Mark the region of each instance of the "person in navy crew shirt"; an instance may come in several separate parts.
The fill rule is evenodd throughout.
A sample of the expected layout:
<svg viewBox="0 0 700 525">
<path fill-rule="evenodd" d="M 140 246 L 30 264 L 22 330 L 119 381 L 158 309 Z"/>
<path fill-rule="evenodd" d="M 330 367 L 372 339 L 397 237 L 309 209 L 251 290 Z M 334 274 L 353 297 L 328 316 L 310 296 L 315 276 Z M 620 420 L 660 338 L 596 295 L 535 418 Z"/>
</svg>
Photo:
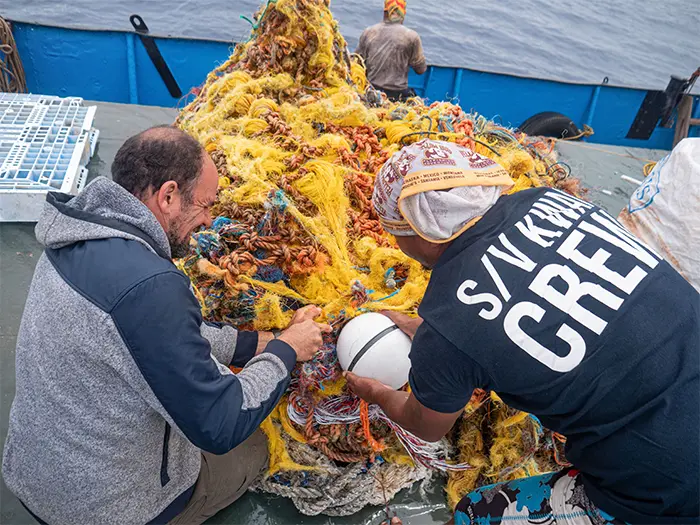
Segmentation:
<svg viewBox="0 0 700 525">
<path fill-rule="evenodd" d="M 392 420 L 421 438 L 434 442 L 445 435 L 462 412 L 476 387 L 495 391 L 510 406 L 533 414 L 548 428 L 567 436 L 566 457 L 574 467 L 559 472 L 483 487 L 467 495 L 457 507 L 454 520 L 457 524 L 531 523 L 584 524 L 651 523 L 666 524 L 699 523 L 699 514 L 700 300 L 699 293 L 653 250 L 637 239 L 601 208 L 556 189 L 536 188 L 506 195 L 512 184 L 505 170 L 492 161 L 458 145 L 426 139 L 404 148 L 388 161 L 376 178 L 373 203 L 385 229 L 394 235 L 401 250 L 433 271 L 417 317 L 387 313 L 412 339 L 410 382 L 411 392 L 395 391 L 373 380 L 347 373 L 350 388 L 366 401 L 378 404 Z"/>
</svg>

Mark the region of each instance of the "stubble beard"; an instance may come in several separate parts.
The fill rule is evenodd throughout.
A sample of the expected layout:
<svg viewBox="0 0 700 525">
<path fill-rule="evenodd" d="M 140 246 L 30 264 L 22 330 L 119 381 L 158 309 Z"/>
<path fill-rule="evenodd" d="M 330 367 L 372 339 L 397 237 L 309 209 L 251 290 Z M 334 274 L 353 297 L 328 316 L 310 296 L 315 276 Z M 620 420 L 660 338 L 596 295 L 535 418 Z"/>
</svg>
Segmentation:
<svg viewBox="0 0 700 525">
<path fill-rule="evenodd" d="M 171 252 L 171 258 L 176 259 L 186 257 L 190 251 L 190 240 L 193 232 L 189 232 L 183 239 L 178 239 L 178 233 L 180 230 L 181 220 L 176 220 L 171 226 L 167 235 L 168 240 Z"/>
</svg>

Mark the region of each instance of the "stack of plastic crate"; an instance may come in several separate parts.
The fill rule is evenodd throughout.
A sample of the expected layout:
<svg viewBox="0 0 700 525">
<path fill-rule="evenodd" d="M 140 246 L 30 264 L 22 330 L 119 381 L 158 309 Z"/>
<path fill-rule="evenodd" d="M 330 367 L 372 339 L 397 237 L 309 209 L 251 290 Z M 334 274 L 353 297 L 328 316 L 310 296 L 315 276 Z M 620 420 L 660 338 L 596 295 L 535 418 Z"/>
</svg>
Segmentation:
<svg viewBox="0 0 700 525">
<path fill-rule="evenodd" d="M 58 191 L 75 195 L 84 187 L 87 177 L 87 165 L 95 149 L 99 132 L 92 128 L 96 107 L 84 105 L 81 98 L 63 98 L 50 96 L 0 93 L 0 221 L 35 221 L 39 218 L 47 192 Z"/>
</svg>

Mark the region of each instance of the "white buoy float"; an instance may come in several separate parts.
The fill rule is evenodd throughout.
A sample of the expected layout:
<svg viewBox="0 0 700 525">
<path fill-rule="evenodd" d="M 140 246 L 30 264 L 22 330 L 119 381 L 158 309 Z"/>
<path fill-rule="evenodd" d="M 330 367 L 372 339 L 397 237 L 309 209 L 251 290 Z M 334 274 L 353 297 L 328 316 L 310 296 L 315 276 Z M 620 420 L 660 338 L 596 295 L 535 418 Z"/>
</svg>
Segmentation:
<svg viewBox="0 0 700 525">
<path fill-rule="evenodd" d="M 375 379 L 395 389 L 399 389 L 408 382 L 408 377 L 411 366 L 409 358 L 411 339 L 401 331 L 391 319 L 379 313 L 365 313 L 349 321 L 340 333 L 337 344 L 337 351 L 339 362 L 343 370 L 353 372 L 359 376 Z"/>
</svg>

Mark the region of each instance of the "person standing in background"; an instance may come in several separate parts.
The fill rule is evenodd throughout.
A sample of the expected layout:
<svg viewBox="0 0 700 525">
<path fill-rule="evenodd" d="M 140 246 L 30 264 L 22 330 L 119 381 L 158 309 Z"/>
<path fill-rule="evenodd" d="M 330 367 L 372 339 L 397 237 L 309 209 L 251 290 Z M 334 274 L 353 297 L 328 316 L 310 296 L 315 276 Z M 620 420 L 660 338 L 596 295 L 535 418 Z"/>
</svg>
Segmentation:
<svg viewBox="0 0 700 525">
<path fill-rule="evenodd" d="M 415 96 L 415 92 L 408 87 L 408 77 L 409 67 L 413 68 L 419 75 L 425 73 L 427 67 L 420 37 L 415 31 L 407 28 L 403 25 L 406 13 L 406 0 L 386 0 L 384 10 L 384 20 L 380 23 L 367 28 L 360 37 L 359 47 L 356 51 L 365 61 L 368 79 L 373 87 L 386 93 L 389 99 L 396 101 Z"/>
</svg>

